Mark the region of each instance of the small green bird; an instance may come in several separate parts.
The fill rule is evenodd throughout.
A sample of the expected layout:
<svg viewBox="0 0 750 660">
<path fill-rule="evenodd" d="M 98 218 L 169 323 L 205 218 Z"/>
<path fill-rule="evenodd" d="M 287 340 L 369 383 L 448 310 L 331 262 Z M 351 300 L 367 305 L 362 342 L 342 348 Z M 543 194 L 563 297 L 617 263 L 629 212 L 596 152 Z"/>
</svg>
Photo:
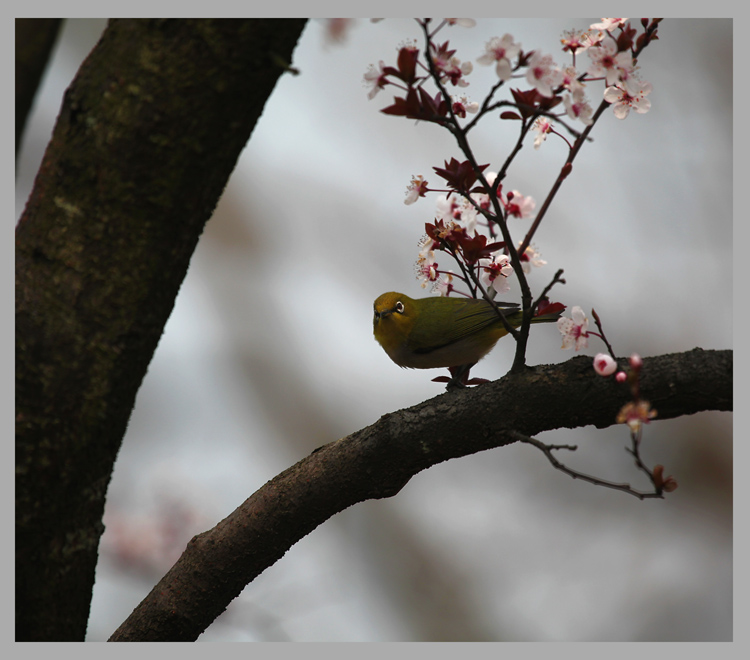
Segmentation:
<svg viewBox="0 0 750 660">
<path fill-rule="evenodd" d="M 422 369 L 449 367 L 474 364 L 488 353 L 499 339 L 508 333 L 491 304 L 484 300 L 478 299 L 443 297 L 432 297 L 413 299 L 396 291 L 381 294 L 374 302 L 374 336 L 394 363 L 402 367 Z M 516 303 L 499 303 L 509 324 L 518 328 L 522 322 L 522 312 Z M 532 318 L 531 323 L 554 322 L 561 316 L 563 305 L 555 304 L 555 311 L 541 314 Z"/>
</svg>

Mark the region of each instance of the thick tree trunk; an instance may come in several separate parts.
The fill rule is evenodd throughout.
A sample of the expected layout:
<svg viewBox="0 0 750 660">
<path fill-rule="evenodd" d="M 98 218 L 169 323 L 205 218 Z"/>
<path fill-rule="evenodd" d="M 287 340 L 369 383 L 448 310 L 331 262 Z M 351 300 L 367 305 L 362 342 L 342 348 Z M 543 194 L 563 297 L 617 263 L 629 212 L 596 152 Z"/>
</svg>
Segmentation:
<svg viewBox="0 0 750 660">
<path fill-rule="evenodd" d="M 17 640 L 82 640 L 85 635 L 105 497 L 111 472 L 138 390 L 166 322 L 204 224 L 208 220 L 268 98 L 305 25 L 305 20 L 113 20 L 67 90 L 56 126 L 16 234 L 16 630 Z"/>
</svg>

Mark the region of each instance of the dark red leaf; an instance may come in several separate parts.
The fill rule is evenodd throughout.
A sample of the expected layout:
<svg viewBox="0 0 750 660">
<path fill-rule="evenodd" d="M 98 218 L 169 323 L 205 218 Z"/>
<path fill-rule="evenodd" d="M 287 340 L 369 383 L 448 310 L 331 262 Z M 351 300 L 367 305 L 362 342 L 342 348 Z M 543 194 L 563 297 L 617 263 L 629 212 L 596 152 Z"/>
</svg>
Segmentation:
<svg viewBox="0 0 750 660">
<path fill-rule="evenodd" d="M 419 52 L 416 47 L 407 46 L 400 49 L 397 62 L 398 66 L 398 77 L 410 86 L 416 81 L 416 68 Z"/>
<path fill-rule="evenodd" d="M 558 302 L 550 302 L 548 298 L 543 298 L 540 302 L 536 310 L 535 317 L 561 314 L 566 308 L 566 306 Z"/>
<path fill-rule="evenodd" d="M 445 168 L 433 168 L 436 173 L 447 181 L 449 187 L 462 192 L 468 192 L 476 181 L 477 175 L 469 161 L 458 162 L 455 158 L 451 158 L 450 162 L 445 162 Z M 490 164 L 486 164 L 477 166 L 480 172 L 485 170 Z"/>
</svg>

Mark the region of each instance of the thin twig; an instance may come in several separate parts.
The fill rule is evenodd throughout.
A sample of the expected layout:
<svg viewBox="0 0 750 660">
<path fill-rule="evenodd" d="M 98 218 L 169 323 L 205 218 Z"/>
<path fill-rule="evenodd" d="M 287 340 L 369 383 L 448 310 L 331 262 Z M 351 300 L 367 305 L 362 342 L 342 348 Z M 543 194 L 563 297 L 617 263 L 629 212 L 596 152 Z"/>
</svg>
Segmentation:
<svg viewBox="0 0 750 660">
<path fill-rule="evenodd" d="M 539 304 L 547 295 L 554 285 L 558 283 L 562 284 L 566 284 L 566 280 L 561 277 L 564 271 L 563 269 L 558 269 L 550 283 L 546 286 L 540 295 L 537 299 L 533 304 L 531 309 L 533 314 L 537 308 Z"/>
<path fill-rule="evenodd" d="M 580 479 L 596 485 L 618 490 L 632 495 L 642 500 L 653 498 L 664 498 L 662 492 L 659 488 L 653 492 L 646 492 L 635 490 L 627 483 L 616 483 L 577 471 L 565 465 L 556 459 L 552 453 L 553 450 L 560 449 L 567 449 L 573 451 L 578 447 L 574 445 L 548 445 L 536 439 L 514 431 L 509 434 L 517 439 L 518 441 L 533 445 L 543 452 L 551 464 L 557 469 L 569 475 L 574 479 Z"/>
</svg>

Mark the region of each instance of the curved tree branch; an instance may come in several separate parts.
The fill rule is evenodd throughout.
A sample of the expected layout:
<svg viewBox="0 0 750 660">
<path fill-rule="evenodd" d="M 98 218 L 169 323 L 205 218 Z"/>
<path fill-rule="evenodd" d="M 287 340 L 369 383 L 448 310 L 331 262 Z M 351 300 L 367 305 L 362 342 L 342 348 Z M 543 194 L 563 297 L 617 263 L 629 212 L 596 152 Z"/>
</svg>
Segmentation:
<svg viewBox="0 0 750 660">
<path fill-rule="evenodd" d="M 228 605 L 250 581 L 283 556 L 290 547 L 330 517 L 360 501 L 394 496 L 415 474 L 442 461 L 513 443 L 520 435 L 531 436 L 547 430 L 593 425 L 602 428 L 612 425 L 621 406 L 630 399 L 629 387 L 594 374 L 590 357 L 580 356 L 561 364 L 534 367 L 473 389 L 453 390 L 408 409 L 387 414 L 371 426 L 324 446 L 271 480 L 214 528 L 193 538 L 180 559 L 112 636 L 110 641 L 193 641 Z M 694 351 L 646 358 L 641 373 L 641 396 L 655 407 L 661 420 L 707 410 L 732 410 L 732 351 Z"/>
</svg>

